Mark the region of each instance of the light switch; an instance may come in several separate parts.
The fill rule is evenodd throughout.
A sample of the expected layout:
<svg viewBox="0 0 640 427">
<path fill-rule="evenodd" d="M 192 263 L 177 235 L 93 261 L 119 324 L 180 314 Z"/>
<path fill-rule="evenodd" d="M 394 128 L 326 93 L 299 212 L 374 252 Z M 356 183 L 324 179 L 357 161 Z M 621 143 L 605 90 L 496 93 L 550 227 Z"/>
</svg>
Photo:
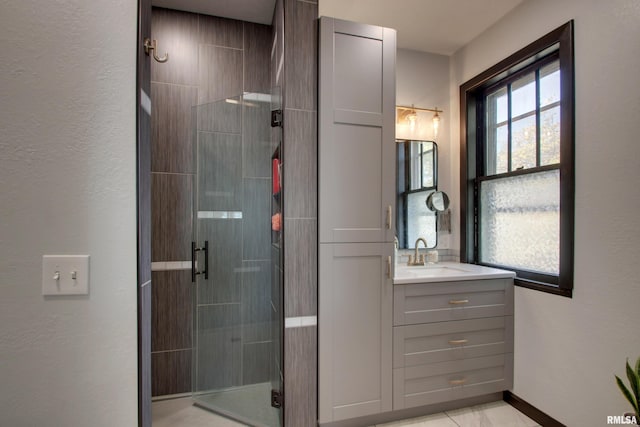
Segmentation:
<svg viewBox="0 0 640 427">
<path fill-rule="evenodd" d="M 89 255 L 43 255 L 42 285 L 42 295 L 89 295 Z"/>
</svg>

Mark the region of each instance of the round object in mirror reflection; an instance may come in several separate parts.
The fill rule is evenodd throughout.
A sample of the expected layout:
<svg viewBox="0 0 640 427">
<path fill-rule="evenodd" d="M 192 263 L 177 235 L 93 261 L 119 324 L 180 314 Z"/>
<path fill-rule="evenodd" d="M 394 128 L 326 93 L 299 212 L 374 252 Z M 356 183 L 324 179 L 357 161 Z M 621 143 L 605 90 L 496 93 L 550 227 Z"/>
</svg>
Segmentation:
<svg viewBox="0 0 640 427">
<path fill-rule="evenodd" d="M 449 199 L 446 193 L 442 191 L 434 191 L 427 197 L 426 201 L 426 205 L 429 210 L 436 212 L 442 212 L 446 210 L 449 206 Z"/>
</svg>

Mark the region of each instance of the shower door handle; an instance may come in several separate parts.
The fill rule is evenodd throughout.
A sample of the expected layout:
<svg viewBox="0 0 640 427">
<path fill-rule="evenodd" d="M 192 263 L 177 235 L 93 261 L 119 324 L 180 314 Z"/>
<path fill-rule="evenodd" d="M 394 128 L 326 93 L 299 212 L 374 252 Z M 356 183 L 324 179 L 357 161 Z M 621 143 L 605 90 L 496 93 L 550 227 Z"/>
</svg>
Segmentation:
<svg viewBox="0 0 640 427">
<path fill-rule="evenodd" d="M 205 279 L 208 279 L 208 270 L 209 246 L 208 241 L 205 241 L 204 247 L 197 247 L 195 242 L 192 242 L 192 256 L 191 263 L 192 279 L 192 283 L 195 283 L 197 275 L 203 274 Z M 196 269 L 197 253 L 201 251 L 204 252 L 204 270 L 199 271 Z"/>
</svg>

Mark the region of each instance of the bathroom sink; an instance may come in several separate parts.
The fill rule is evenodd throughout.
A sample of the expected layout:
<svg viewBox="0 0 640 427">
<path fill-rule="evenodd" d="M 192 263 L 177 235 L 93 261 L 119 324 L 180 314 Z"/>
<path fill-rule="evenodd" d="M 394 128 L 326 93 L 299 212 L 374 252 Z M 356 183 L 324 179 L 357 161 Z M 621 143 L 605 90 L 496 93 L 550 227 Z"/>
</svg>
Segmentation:
<svg viewBox="0 0 640 427">
<path fill-rule="evenodd" d="M 446 262 L 448 263 L 429 264 L 422 266 L 412 266 L 400 265 L 396 266 L 394 278 L 394 284 L 401 284 L 466 280 L 470 280 L 515 277 L 515 273 L 509 271 L 492 268 L 471 264 Z"/>
<path fill-rule="evenodd" d="M 396 277 L 399 275 L 416 277 L 419 276 L 423 276 L 427 277 L 436 276 L 456 275 L 468 273 L 468 271 L 460 268 L 456 268 L 451 266 L 446 265 L 427 265 L 425 266 L 413 266 L 404 268 L 400 268 L 396 273 Z"/>
</svg>

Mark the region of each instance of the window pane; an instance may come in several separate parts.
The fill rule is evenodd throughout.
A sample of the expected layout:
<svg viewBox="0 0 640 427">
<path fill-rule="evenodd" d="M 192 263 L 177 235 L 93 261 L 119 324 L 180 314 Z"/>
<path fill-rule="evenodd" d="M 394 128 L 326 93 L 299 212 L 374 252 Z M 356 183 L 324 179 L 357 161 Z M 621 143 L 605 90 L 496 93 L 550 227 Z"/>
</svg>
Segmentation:
<svg viewBox="0 0 640 427">
<path fill-rule="evenodd" d="M 549 109 L 541 111 L 540 119 L 541 133 L 540 131 L 541 166 L 559 163 L 560 161 L 560 106 L 556 106 Z"/>
<path fill-rule="evenodd" d="M 433 142 L 422 142 L 412 141 L 409 146 L 409 155 L 410 185 L 409 190 L 419 190 L 423 188 L 430 188 L 435 186 L 435 146 Z"/>
<path fill-rule="evenodd" d="M 435 168 L 434 161 L 435 158 L 434 153 L 435 148 L 433 143 L 426 142 L 421 144 L 422 148 L 422 187 L 427 188 L 434 187 Z"/>
<path fill-rule="evenodd" d="M 512 122 L 512 151 L 511 170 L 525 169 L 529 168 L 536 167 L 536 123 L 535 114 Z"/>
<path fill-rule="evenodd" d="M 495 155 L 496 159 L 495 170 L 495 174 L 505 173 L 508 172 L 508 127 L 506 124 L 501 126 L 496 129 L 496 137 L 495 141 L 496 151 Z"/>
<path fill-rule="evenodd" d="M 523 114 L 531 112 L 535 112 L 536 106 L 536 96 L 535 73 L 531 73 L 513 82 L 511 86 L 512 94 L 511 118 L 514 119 Z"/>
<path fill-rule="evenodd" d="M 487 108 L 486 121 L 486 163 L 487 175 L 491 175 L 508 172 L 508 147 L 507 143 L 508 137 L 507 114 L 508 104 L 507 89 L 505 87 L 487 96 L 486 101 Z"/>
<path fill-rule="evenodd" d="M 421 162 L 422 158 L 421 153 L 421 144 L 412 142 L 410 145 L 410 159 L 409 163 L 410 171 L 410 190 L 420 189 L 422 182 L 421 170 L 422 172 Z"/>
<path fill-rule="evenodd" d="M 559 274 L 559 170 L 543 172 L 480 182 L 480 258 L 481 262 L 551 274 Z"/>
<path fill-rule="evenodd" d="M 541 108 L 560 101 L 560 82 L 559 61 L 555 61 L 540 69 L 540 104 Z"/>
<path fill-rule="evenodd" d="M 499 123 L 506 122 L 508 118 L 507 114 L 508 106 L 507 88 L 503 87 L 487 97 L 487 109 L 488 113 L 491 118 L 491 124 L 495 125 Z"/>
<path fill-rule="evenodd" d="M 435 247 L 436 243 L 436 218 L 435 213 L 429 210 L 426 206 L 426 200 L 428 196 L 432 191 L 423 191 L 425 192 L 411 193 L 407 195 L 407 248 L 413 248 L 416 240 L 420 237 L 425 238 L 429 247 Z"/>
</svg>

